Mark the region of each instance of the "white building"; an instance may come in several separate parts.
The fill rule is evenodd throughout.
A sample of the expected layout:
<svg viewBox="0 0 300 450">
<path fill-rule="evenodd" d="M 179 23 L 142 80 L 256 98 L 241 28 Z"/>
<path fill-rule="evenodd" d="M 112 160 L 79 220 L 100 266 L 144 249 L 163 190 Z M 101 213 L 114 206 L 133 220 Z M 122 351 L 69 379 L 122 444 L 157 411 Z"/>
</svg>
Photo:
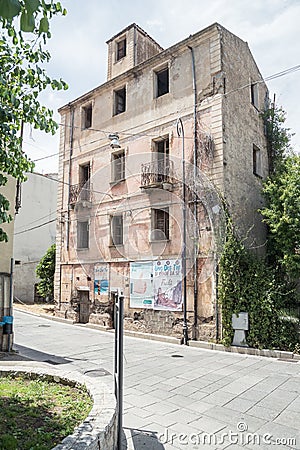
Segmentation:
<svg viewBox="0 0 300 450">
<path fill-rule="evenodd" d="M 56 231 L 56 227 L 55 223 L 56 217 L 57 187 L 57 174 L 42 175 L 38 173 L 27 173 L 28 180 L 22 184 L 22 206 L 15 220 L 14 255 L 15 264 L 14 273 L 14 294 L 15 298 L 25 303 L 33 303 L 36 295 L 36 285 L 38 282 L 35 272 L 37 265 L 50 246 L 55 243 Z"/>
</svg>

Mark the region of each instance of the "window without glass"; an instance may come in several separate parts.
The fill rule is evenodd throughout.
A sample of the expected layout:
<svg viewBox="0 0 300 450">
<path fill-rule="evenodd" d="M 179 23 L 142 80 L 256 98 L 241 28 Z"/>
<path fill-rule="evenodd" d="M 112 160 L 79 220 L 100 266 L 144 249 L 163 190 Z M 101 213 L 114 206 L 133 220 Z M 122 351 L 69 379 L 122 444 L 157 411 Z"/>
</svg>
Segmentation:
<svg viewBox="0 0 300 450">
<path fill-rule="evenodd" d="M 91 104 L 84 107 L 83 106 L 82 117 L 82 128 L 85 129 L 91 128 L 92 124 L 92 106 Z"/>
<path fill-rule="evenodd" d="M 80 196 L 81 200 L 89 200 L 90 198 L 90 163 L 87 164 L 79 166 L 79 182 L 81 190 L 81 194 Z"/>
<path fill-rule="evenodd" d="M 126 91 L 125 87 L 121 89 L 114 92 L 114 115 L 117 115 L 121 113 L 125 112 L 126 108 Z"/>
<path fill-rule="evenodd" d="M 165 181 L 169 174 L 169 138 L 168 138 L 158 141 L 155 142 L 155 153 L 157 165 L 157 182 L 161 182 Z"/>
<path fill-rule="evenodd" d="M 123 216 L 121 215 L 115 215 L 111 217 L 111 243 L 116 246 L 118 245 L 122 245 L 123 243 Z"/>
<path fill-rule="evenodd" d="M 261 152 L 259 148 L 254 145 L 253 146 L 253 174 L 258 175 L 256 176 L 261 176 Z"/>
<path fill-rule="evenodd" d="M 152 227 L 151 240 L 168 240 L 169 238 L 169 211 L 168 207 L 163 209 L 153 209 L 152 212 Z"/>
<path fill-rule="evenodd" d="M 117 182 L 125 179 L 125 153 L 126 152 L 123 151 L 112 154 L 112 180 L 113 182 Z"/>
<path fill-rule="evenodd" d="M 168 68 L 164 68 L 163 70 L 156 72 L 156 97 L 159 97 L 169 92 L 169 70 Z"/>
<path fill-rule="evenodd" d="M 116 60 L 118 61 L 124 57 L 126 56 L 126 40 L 124 37 L 124 39 L 118 42 L 117 43 L 116 56 Z"/>
<path fill-rule="evenodd" d="M 257 83 L 252 83 L 251 86 L 251 102 L 258 110 L 258 87 Z"/>
<path fill-rule="evenodd" d="M 88 221 L 80 221 L 82 222 L 77 222 L 77 248 L 79 249 L 88 248 L 89 246 L 89 225 Z"/>
</svg>

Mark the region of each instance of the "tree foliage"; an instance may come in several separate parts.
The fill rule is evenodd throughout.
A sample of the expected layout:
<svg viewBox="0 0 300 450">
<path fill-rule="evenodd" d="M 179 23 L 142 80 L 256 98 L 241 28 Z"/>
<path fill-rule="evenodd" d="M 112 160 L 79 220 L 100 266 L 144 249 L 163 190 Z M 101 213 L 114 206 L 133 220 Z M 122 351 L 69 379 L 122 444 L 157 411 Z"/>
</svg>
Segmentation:
<svg viewBox="0 0 300 450">
<path fill-rule="evenodd" d="M 233 313 L 248 311 L 250 328 L 247 338 L 248 344 L 253 347 L 275 348 L 293 351 L 299 351 L 299 316 L 292 317 L 290 311 L 298 306 L 299 302 L 295 281 L 299 279 L 300 263 L 300 157 L 292 152 L 290 145 L 291 134 L 288 129 L 284 127 L 285 114 L 281 108 L 271 107 L 264 115 L 267 133 L 270 170 L 270 176 L 264 181 L 263 190 L 267 204 L 261 211 L 264 221 L 268 226 L 268 241 L 266 259 L 259 258 L 244 247 L 243 243 L 237 239 L 230 217 L 228 217 L 226 244 L 220 262 L 219 291 L 219 299 L 222 306 L 223 340 L 226 345 L 230 345 L 233 337 L 233 331 L 231 323 Z"/>
<path fill-rule="evenodd" d="M 270 169 L 270 175 L 264 182 L 263 192 L 266 200 L 266 206 L 260 211 L 264 218 L 264 222 L 268 225 L 268 251 L 270 262 L 277 267 L 278 270 L 282 275 L 292 279 L 299 278 L 300 270 L 300 161 L 299 155 L 294 154 L 290 145 L 291 134 L 289 129 L 284 127 L 286 115 L 282 109 L 277 107 L 273 107 L 265 113 L 269 148 L 269 152 L 272 163 Z"/>
<path fill-rule="evenodd" d="M 281 163 L 280 170 L 268 179 L 264 185 L 264 190 L 267 206 L 261 212 L 264 217 L 264 222 L 267 223 L 269 230 L 269 252 L 279 268 L 291 278 L 298 278 L 300 273 L 300 155 L 292 155 L 285 158 Z"/>
<path fill-rule="evenodd" d="M 0 22 L 1 26 L 0 47 L 0 173 L 0 187 L 7 183 L 6 173 L 21 181 L 25 179 L 25 172 L 33 170 L 33 164 L 27 157 L 22 149 L 22 129 L 24 124 L 30 124 L 33 128 L 54 134 L 59 126 L 53 119 L 53 112 L 41 104 L 39 100 L 39 94 L 49 87 L 58 90 L 67 88 L 66 83 L 62 80 L 51 79 L 47 74 L 44 66 L 50 59 L 50 54 L 44 47 L 51 35 L 49 29 L 49 20 L 56 14 L 62 14 L 66 13 L 59 2 L 39 0 L 0 0 Z M 9 213 L 9 202 L 0 194 L 0 224 L 11 220 Z M 7 240 L 7 236 L 0 227 L 0 240 Z"/>
<path fill-rule="evenodd" d="M 298 339 L 297 323 L 286 320 L 281 313 L 287 298 L 291 295 L 286 284 L 280 282 L 274 269 L 267 265 L 265 260 L 258 257 L 245 248 L 242 242 L 238 240 L 234 232 L 232 222 L 228 219 L 226 242 L 220 262 L 219 283 L 219 299 L 222 309 L 223 341 L 225 345 L 231 345 L 234 333 L 231 325 L 232 315 L 244 311 L 248 312 L 250 328 L 247 337 L 247 343 L 253 348 L 276 348 L 293 351 L 297 349 Z"/>
<path fill-rule="evenodd" d="M 36 269 L 36 274 L 41 280 L 38 284 L 37 290 L 40 295 L 44 298 L 48 298 L 51 300 L 53 299 L 54 289 L 54 281 L 55 265 L 56 247 L 54 243 L 47 251 L 43 258 L 40 261 Z"/>
</svg>

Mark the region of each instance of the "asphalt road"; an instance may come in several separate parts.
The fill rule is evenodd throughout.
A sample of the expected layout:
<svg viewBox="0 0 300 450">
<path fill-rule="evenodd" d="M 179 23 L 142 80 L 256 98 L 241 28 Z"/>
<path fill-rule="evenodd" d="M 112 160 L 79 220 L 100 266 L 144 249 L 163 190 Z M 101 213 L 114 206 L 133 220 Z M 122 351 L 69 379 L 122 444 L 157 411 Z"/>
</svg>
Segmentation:
<svg viewBox="0 0 300 450">
<path fill-rule="evenodd" d="M 217 449 L 254 450 L 275 449 L 279 450 L 300 449 L 300 363 L 285 362 L 270 358 L 235 354 L 188 347 L 135 338 L 126 337 L 124 351 L 124 431 L 127 438 L 124 448 L 137 450 L 202 449 Z M 57 366 L 69 367 L 84 373 L 96 369 L 104 382 L 112 383 L 114 340 L 113 333 L 98 331 L 80 326 L 61 323 L 15 311 L 15 347 L 22 355 Z"/>
</svg>

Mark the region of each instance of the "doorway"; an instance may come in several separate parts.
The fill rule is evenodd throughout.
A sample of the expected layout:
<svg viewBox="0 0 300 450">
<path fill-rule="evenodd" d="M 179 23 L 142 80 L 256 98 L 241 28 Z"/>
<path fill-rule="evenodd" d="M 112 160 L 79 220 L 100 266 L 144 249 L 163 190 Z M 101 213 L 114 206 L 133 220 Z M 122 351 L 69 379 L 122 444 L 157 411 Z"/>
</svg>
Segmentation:
<svg viewBox="0 0 300 450">
<path fill-rule="evenodd" d="M 90 310 L 89 291 L 80 291 L 79 294 L 79 323 L 87 323 L 89 322 Z"/>
</svg>

